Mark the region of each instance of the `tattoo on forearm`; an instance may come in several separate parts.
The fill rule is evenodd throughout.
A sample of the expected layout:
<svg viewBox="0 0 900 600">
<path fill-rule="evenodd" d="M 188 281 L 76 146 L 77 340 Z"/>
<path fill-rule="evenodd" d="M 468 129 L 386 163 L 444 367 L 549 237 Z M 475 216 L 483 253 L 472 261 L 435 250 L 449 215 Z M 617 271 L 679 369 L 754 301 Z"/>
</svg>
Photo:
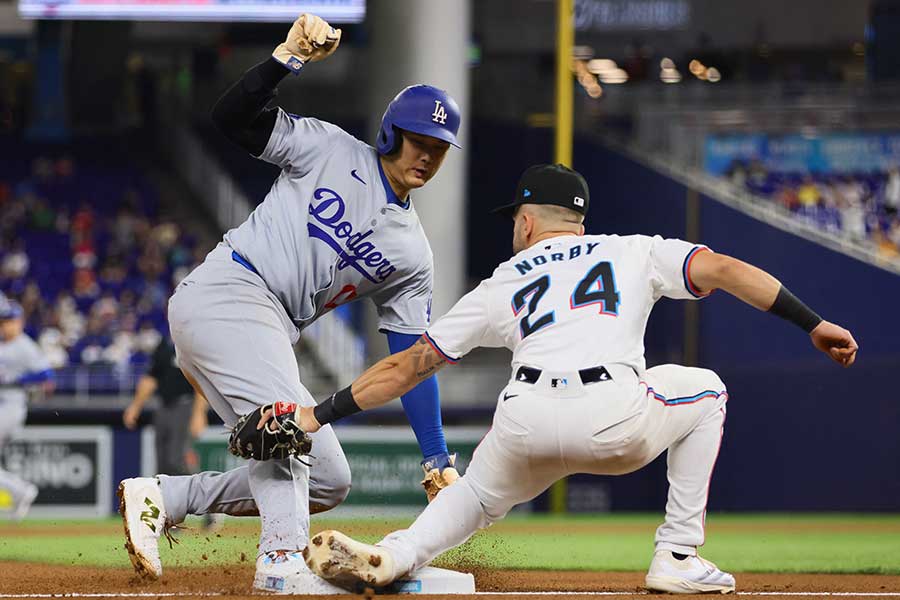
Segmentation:
<svg viewBox="0 0 900 600">
<path fill-rule="evenodd" d="M 428 343 L 421 337 L 411 348 L 413 363 L 415 366 L 415 372 L 418 379 L 424 379 L 428 377 L 441 367 L 446 361 L 434 351 Z"/>
</svg>

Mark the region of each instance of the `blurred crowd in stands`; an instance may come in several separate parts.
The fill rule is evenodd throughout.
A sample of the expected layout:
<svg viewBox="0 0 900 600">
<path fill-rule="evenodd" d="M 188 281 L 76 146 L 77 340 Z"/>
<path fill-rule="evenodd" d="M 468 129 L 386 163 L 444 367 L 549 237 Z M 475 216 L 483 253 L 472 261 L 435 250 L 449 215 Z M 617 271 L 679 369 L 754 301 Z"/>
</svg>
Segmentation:
<svg viewBox="0 0 900 600">
<path fill-rule="evenodd" d="M 789 211 L 798 218 L 813 224 L 830 233 L 862 244 L 876 247 L 879 253 L 888 258 L 900 257 L 900 170 L 893 168 L 886 172 L 841 174 L 801 173 L 782 173 L 769 170 L 760 162 L 735 162 L 727 174 L 731 181 L 757 195 L 766 197 Z"/>
<path fill-rule="evenodd" d="M 167 333 L 166 305 L 173 288 L 211 248 L 211 242 L 197 240 L 172 221 L 159 216 L 155 190 L 138 171 L 118 167 L 105 169 L 94 164 L 82 166 L 70 156 L 54 158 L 35 158 L 30 164 L 0 171 L 0 290 L 21 303 L 26 317 L 26 331 L 36 339 L 56 369 L 80 365 L 103 366 L 114 373 L 141 371 L 162 336 Z"/>
</svg>

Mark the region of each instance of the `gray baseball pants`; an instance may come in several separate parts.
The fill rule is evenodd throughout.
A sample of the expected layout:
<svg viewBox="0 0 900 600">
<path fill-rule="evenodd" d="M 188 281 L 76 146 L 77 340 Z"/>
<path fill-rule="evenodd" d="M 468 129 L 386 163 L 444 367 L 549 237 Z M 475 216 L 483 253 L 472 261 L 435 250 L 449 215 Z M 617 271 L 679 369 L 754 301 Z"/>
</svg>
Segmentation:
<svg viewBox="0 0 900 600">
<path fill-rule="evenodd" d="M 22 428 L 25 423 L 27 412 L 26 402 L 17 400 L 5 401 L 0 400 L 0 414 L 4 414 L 4 421 L 0 426 L 0 449 L 16 431 Z M 11 506 L 0 506 L 0 509 L 12 509 L 16 507 L 31 486 L 29 482 L 7 471 L 0 469 L 0 491 L 4 491 L 8 494 L 11 501 Z"/>
<path fill-rule="evenodd" d="M 231 249 L 222 243 L 179 286 L 169 303 L 169 323 L 180 368 L 205 397 L 227 426 L 233 426 L 241 416 L 261 406 L 282 400 L 312 407 L 317 404 L 301 382 L 293 347 L 300 335 L 281 304 L 259 276 L 232 260 Z M 160 485 L 169 521 L 178 523 L 188 514 L 220 513 L 243 516 L 260 514 L 261 522 L 259 554 L 275 550 L 299 550 L 308 543 L 310 510 L 317 512 L 338 506 L 346 497 L 350 488 L 350 471 L 344 453 L 330 425 L 312 435 L 313 445 L 310 467 L 294 457 L 285 460 L 247 461 L 247 465 L 223 473 L 205 472 L 182 477 L 159 476 Z"/>
</svg>

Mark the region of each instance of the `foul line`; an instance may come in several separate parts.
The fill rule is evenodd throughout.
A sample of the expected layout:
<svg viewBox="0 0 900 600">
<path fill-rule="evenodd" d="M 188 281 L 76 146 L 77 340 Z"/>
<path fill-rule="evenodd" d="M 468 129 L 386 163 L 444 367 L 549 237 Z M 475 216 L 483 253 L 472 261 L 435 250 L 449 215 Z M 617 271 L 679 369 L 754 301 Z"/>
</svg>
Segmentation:
<svg viewBox="0 0 900 600">
<path fill-rule="evenodd" d="M 0 598 L 146 598 L 238 596 L 242 594 L 218 592 L 167 592 L 115 593 L 80 593 L 75 592 L 52 594 L 46 593 L 24 594 L 0 594 Z M 787 592 L 767 591 L 765 592 L 735 592 L 735 596 L 761 596 L 834 597 L 873 597 L 900 598 L 900 592 Z M 523 592 L 499 592 L 481 591 L 474 594 L 488 596 L 518 596 L 522 597 L 541 596 L 648 596 L 650 592 L 626 592 L 604 591 L 593 592 L 581 591 L 545 591 Z M 413 597 L 418 594 L 407 594 Z"/>
</svg>

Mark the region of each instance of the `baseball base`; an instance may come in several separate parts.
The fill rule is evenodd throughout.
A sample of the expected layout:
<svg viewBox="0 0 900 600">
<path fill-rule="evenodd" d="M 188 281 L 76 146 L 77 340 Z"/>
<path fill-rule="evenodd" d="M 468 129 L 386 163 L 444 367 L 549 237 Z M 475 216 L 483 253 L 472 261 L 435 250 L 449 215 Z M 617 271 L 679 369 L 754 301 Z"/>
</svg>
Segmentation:
<svg viewBox="0 0 900 600">
<path fill-rule="evenodd" d="M 473 574 L 426 566 L 387 586 L 373 590 L 378 594 L 429 594 L 433 595 L 450 594 L 475 594 L 475 584 Z"/>
<path fill-rule="evenodd" d="M 473 575 L 435 567 L 424 567 L 389 585 L 382 587 L 373 587 L 359 582 L 353 592 L 361 594 L 428 594 L 432 595 L 455 594 L 475 594 L 475 584 Z M 326 581 L 311 573 L 306 573 L 305 576 L 293 577 L 287 579 L 270 577 L 266 583 L 261 579 L 254 583 L 255 589 L 279 594 L 326 595 L 346 594 L 346 591 Z"/>
</svg>

